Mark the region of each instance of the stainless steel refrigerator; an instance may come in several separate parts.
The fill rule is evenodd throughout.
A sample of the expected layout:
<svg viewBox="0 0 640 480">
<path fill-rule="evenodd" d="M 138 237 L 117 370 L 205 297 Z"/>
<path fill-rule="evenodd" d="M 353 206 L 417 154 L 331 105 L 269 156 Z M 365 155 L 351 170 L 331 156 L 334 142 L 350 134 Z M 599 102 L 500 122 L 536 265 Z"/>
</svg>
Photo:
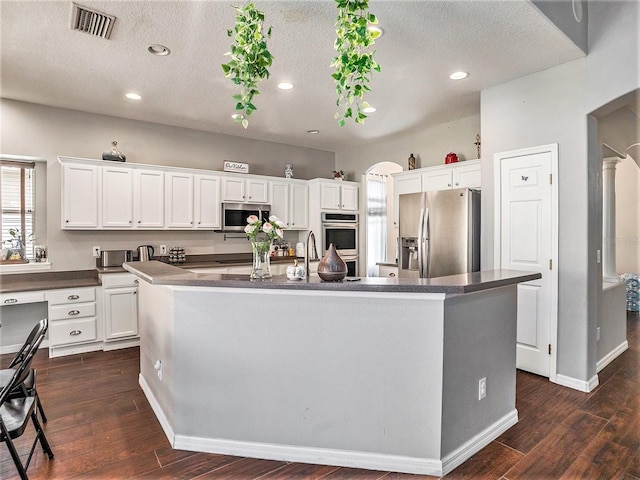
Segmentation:
<svg viewBox="0 0 640 480">
<path fill-rule="evenodd" d="M 476 271 L 480 271 L 480 192 L 466 188 L 399 195 L 399 277 L 430 278 Z"/>
</svg>

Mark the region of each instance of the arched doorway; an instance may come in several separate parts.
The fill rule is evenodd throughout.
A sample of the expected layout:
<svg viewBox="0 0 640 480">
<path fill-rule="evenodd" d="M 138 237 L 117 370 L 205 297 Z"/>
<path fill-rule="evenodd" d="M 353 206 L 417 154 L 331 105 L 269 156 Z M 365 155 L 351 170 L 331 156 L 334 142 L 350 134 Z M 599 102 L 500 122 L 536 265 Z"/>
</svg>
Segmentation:
<svg viewBox="0 0 640 480">
<path fill-rule="evenodd" d="M 391 174 L 403 171 L 403 166 L 393 162 L 380 162 L 366 170 L 364 183 L 366 191 L 366 217 L 365 221 L 366 255 L 366 276 L 376 276 L 378 271 L 377 263 L 394 263 L 397 258 L 397 229 L 390 220 L 393 216 L 394 206 L 393 183 Z"/>
</svg>

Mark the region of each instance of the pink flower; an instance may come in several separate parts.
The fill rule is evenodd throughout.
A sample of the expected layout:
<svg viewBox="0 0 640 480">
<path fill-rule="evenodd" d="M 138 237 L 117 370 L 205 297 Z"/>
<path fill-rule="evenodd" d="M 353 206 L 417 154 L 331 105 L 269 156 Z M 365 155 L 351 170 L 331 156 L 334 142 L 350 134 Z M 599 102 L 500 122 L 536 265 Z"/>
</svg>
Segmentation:
<svg viewBox="0 0 640 480">
<path fill-rule="evenodd" d="M 262 230 L 267 234 L 271 233 L 274 228 L 272 224 L 268 222 L 267 222 L 262 226 Z"/>
<path fill-rule="evenodd" d="M 284 233 L 282 229 L 278 228 L 276 229 L 276 233 L 279 238 L 283 238 Z"/>
<path fill-rule="evenodd" d="M 255 225 L 249 224 L 245 226 L 244 231 L 245 233 L 249 235 L 254 233 L 257 228 L 257 226 Z"/>
<path fill-rule="evenodd" d="M 247 223 L 251 225 L 256 224 L 259 220 L 258 216 L 254 215 L 251 215 L 247 217 Z"/>
</svg>

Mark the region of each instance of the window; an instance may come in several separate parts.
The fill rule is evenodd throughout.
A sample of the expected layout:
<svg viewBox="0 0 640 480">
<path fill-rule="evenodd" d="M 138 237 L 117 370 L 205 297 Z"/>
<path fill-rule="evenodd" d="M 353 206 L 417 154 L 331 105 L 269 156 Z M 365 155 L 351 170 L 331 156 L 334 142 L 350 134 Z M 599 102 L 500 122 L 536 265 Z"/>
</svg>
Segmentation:
<svg viewBox="0 0 640 480">
<path fill-rule="evenodd" d="M 26 250 L 26 257 L 30 259 L 34 258 L 34 252 L 35 200 L 35 163 L 0 160 L 0 218 L 3 249 L 11 245 L 10 241 L 15 239 L 9 232 L 13 230 L 20 232 L 22 242 Z"/>
</svg>

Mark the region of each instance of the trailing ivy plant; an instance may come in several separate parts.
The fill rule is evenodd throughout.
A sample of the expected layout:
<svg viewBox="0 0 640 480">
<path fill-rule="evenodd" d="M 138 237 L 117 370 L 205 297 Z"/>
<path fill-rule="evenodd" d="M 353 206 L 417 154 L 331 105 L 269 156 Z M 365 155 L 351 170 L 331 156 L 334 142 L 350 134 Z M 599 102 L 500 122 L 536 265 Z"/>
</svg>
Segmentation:
<svg viewBox="0 0 640 480">
<path fill-rule="evenodd" d="M 235 110 L 244 113 L 233 116 L 236 122 L 240 122 L 245 129 L 248 127 L 248 117 L 257 109 L 253 103 L 253 97 L 258 94 L 257 84 L 261 80 L 269 77 L 268 67 L 272 65 L 273 57 L 267 47 L 267 40 L 271 35 L 271 26 L 265 33 L 263 27 L 264 13 L 255 8 L 254 4 L 250 3 L 242 7 L 236 7 L 236 18 L 234 30 L 228 29 L 226 34 L 234 39 L 231 50 L 223 55 L 231 57 L 229 62 L 221 65 L 226 77 L 230 77 L 233 83 L 241 87 L 241 92 L 232 97 L 237 101 Z"/>
<path fill-rule="evenodd" d="M 369 105 L 364 100 L 364 94 L 371 90 L 369 84 L 373 71 L 380 72 L 380 67 L 373 58 L 376 52 L 370 49 L 381 32 L 371 31 L 366 27 L 378 23 L 376 16 L 368 11 L 368 0 L 335 0 L 338 12 L 335 24 L 337 38 L 334 44 L 337 55 L 331 63 L 331 67 L 335 67 L 335 71 L 332 75 L 335 81 L 337 97 L 336 105 L 342 110 L 334 115 L 340 126 L 344 126 L 347 118 L 353 118 L 357 123 L 362 124 L 367 115 L 361 110 Z"/>
</svg>

